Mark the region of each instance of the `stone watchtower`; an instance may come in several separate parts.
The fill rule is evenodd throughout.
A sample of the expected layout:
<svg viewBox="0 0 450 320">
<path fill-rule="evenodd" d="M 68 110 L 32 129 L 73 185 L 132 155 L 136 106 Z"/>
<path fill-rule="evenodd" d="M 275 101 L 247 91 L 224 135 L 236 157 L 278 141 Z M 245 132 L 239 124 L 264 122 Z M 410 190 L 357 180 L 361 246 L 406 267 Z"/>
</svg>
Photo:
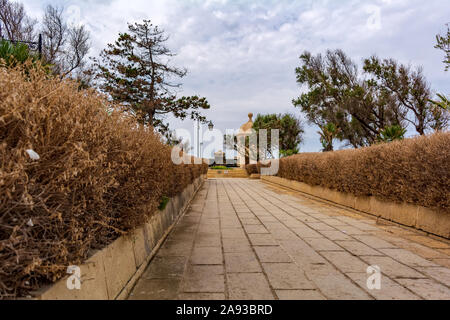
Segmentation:
<svg viewBox="0 0 450 320">
<path fill-rule="evenodd" d="M 244 124 L 241 126 L 237 134 L 236 135 L 239 142 L 241 138 L 244 142 L 246 137 L 251 135 L 253 131 L 253 123 L 252 116 L 253 118 L 253 113 L 249 113 L 248 115 L 249 121 Z M 238 150 L 237 158 L 238 164 L 241 168 L 245 168 L 246 162 L 246 155 L 247 153 L 245 149 L 245 145 L 244 143 L 242 150 Z"/>
</svg>

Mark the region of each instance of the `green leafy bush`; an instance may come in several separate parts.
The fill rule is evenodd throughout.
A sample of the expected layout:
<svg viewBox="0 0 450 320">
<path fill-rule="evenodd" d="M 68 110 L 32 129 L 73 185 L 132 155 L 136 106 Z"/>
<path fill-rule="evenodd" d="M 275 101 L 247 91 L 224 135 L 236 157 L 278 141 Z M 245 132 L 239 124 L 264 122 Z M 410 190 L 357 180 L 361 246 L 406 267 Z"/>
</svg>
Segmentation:
<svg viewBox="0 0 450 320">
<path fill-rule="evenodd" d="M 2 60 L 4 62 L 0 62 L 0 65 L 8 67 L 14 67 L 19 64 L 22 64 L 29 60 L 35 63 L 38 59 L 38 55 L 30 53 L 29 49 L 27 45 L 22 43 L 12 43 L 9 41 L 4 40 L 0 40 L 0 61 Z"/>
</svg>

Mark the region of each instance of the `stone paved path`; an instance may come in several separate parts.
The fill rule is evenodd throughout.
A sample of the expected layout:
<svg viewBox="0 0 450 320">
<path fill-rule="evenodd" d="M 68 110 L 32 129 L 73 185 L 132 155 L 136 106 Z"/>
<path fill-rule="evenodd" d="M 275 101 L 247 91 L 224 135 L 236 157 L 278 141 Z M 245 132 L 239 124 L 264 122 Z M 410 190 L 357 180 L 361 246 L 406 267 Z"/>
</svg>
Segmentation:
<svg viewBox="0 0 450 320">
<path fill-rule="evenodd" d="M 190 209 L 173 230 L 135 287 L 129 299 L 259 299 L 264 300 L 283 299 L 450 299 L 450 243 L 437 240 L 418 232 L 387 224 L 378 224 L 375 219 L 301 194 L 265 184 L 258 180 L 236 179 L 207 180 L 192 203 Z M 382 273 L 380 290 L 368 290 L 366 283 L 368 277 L 367 267 L 371 265 L 379 266 Z"/>
</svg>

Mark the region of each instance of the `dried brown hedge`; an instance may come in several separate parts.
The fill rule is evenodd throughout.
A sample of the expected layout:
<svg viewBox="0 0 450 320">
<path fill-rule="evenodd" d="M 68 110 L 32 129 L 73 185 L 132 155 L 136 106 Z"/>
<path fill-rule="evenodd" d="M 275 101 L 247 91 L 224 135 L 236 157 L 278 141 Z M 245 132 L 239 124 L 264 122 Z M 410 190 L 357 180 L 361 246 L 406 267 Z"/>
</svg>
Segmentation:
<svg viewBox="0 0 450 320">
<path fill-rule="evenodd" d="M 315 185 L 353 194 L 359 196 L 375 196 L 383 200 L 409 203 L 431 208 L 438 209 L 443 212 L 450 213 L 450 132 L 444 132 L 385 144 L 381 144 L 356 150 L 346 150 L 323 153 L 306 153 L 280 159 L 278 177 L 299 181 L 311 185 Z"/>
<path fill-rule="evenodd" d="M 259 173 L 258 166 L 257 164 L 249 164 L 245 166 L 246 171 L 248 175 L 257 174 Z"/>
<path fill-rule="evenodd" d="M 130 229 L 143 223 L 157 208 L 163 196 L 173 196 L 182 190 L 197 177 L 207 171 L 207 165 L 174 165 L 171 160 L 171 151 L 152 130 L 138 127 L 133 120 L 116 111 L 108 115 L 111 105 L 94 91 L 78 91 L 75 83 L 50 79 L 42 72 L 32 68 L 25 73 L 18 69 L 0 69 L 0 298 L 12 298 L 25 295 L 31 290 L 39 288 L 43 283 L 60 279 L 65 273 L 68 265 L 79 264 L 92 254 L 93 250 L 102 248 Z M 40 155 L 40 160 L 31 160 L 26 149 L 32 149 Z"/>
</svg>

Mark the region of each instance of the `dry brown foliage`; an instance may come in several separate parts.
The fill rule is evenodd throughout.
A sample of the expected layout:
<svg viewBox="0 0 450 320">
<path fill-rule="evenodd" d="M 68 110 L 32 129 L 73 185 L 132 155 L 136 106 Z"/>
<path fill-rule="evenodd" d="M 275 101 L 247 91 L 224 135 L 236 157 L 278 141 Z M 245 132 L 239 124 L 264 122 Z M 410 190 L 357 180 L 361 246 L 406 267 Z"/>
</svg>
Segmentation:
<svg viewBox="0 0 450 320">
<path fill-rule="evenodd" d="M 107 109 L 112 106 L 94 91 L 78 91 L 75 83 L 51 78 L 34 68 L 26 70 L 0 68 L 0 298 L 12 298 L 25 295 L 47 282 L 54 282 L 65 274 L 67 266 L 79 264 L 91 255 L 94 250 L 102 248 L 132 228 L 141 224 L 156 210 L 163 196 L 172 196 L 178 193 L 202 173 L 206 173 L 208 165 L 174 165 L 171 160 L 171 149 L 162 143 L 159 136 L 150 129 L 137 126 L 135 121 L 118 111 L 108 114 Z M 26 149 L 32 149 L 41 157 L 33 161 L 27 153 Z"/>
<path fill-rule="evenodd" d="M 259 173 L 258 166 L 257 164 L 249 164 L 245 166 L 246 171 L 248 175 L 254 174 L 258 174 Z"/>
<path fill-rule="evenodd" d="M 405 202 L 431 208 L 438 209 L 443 212 L 450 213 L 450 132 L 441 132 L 429 136 L 425 136 L 372 146 L 365 148 L 322 153 L 304 153 L 281 159 L 278 176 L 284 178 L 299 181 L 311 185 L 320 186 L 360 196 L 375 196 L 379 199 L 401 203 Z"/>
</svg>

